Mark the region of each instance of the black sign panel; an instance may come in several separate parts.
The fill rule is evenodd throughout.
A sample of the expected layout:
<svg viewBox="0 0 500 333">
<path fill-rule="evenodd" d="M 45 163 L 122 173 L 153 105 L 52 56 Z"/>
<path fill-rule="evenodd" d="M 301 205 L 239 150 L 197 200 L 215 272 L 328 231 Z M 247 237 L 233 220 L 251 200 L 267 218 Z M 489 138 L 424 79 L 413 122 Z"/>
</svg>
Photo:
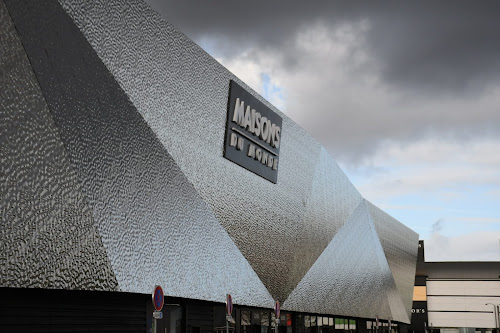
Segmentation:
<svg viewBox="0 0 500 333">
<path fill-rule="evenodd" d="M 226 130 L 224 156 L 235 163 L 274 183 L 277 183 L 281 137 L 282 118 L 244 89 L 234 81 L 230 80 L 230 86 Z"/>
<path fill-rule="evenodd" d="M 428 321 L 427 306 L 427 301 L 413 301 L 413 304 L 411 316 L 411 324 L 410 329 L 417 333 L 425 333 Z"/>
</svg>

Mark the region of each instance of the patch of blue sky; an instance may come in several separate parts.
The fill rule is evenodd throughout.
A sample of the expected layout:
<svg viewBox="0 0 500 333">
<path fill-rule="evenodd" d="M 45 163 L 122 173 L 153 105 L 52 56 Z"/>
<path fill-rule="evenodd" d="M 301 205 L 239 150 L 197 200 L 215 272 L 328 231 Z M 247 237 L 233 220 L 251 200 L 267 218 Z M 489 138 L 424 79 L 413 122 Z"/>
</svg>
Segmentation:
<svg viewBox="0 0 500 333">
<path fill-rule="evenodd" d="M 358 189 L 369 191 L 374 198 L 366 197 L 373 203 L 418 233 L 422 239 L 429 239 L 433 233 L 437 232 L 447 237 L 455 237 L 475 232 L 500 231 L 500 212 L 497 207 L 500 199 L 500 189 L 497 183 L 486 184 L 481 180 L 476 183 L 472 180 L 462 180 L 434 186 L 428 183 L 424 183 L 420 186 L 413 184 L 409 187 L 402 178 L 400 186 L 396 177 L 391 177 L 391 174 L 407 175 L 418 174 L 419 169 L 411 166 L 403 167 L 384 168 L 375 170 L 370 165 L 354 169 L 342 168 L 350 180 Z M 388 192 L 384 193 L 383 182 L 374 182 L 376 178 L 387 179 L 388 183 Z M 438 229 L 435 225 L 436 221 L 441 221 Z"/>
<path fill-rule="evenodd" d="M 262 88 L 261 92 L 263 97 L 274 105 L 282 111 L 285 105 L 285 101 L 284 92 L 283 88 L 273 83 L 271 78 L 269 74 L 265 73 L 261 73 Z"/>
<path fill-rule="evenodd" d="M 218 40 L 207 36 L 203 36 L 196 41 L 199 46 L 206 52 L 211 55 L 211 56 L 216 58 L 221 56 L 223 55 L 216 51 L 218 51 L 219 47 L 217 47 Z"/>
<path fill-rule="evenodd" d="M 390 198 L 381 207 L 389 214 L 420 234 L 421 239 L 428 239 L 435 231 L 448 237 L 454 237 L 477 231 L 500 231 L 500 215 L 497 208 L 498 204 L 497 199 L 486 195 L 489 190 L 489 186 L 468 186 L 462 193 L 450 193 L 453 195 L 448 197 L 446 191 L 427 193 L 422 192 Z M 436 221 L 441 221 L 438 229 L 435 225 Z"/>
<path fill-rule="evenodd" d="M 370 180 L 376 175 L 385 174 L 389 174 L 393 171 L 391 169 L 385 166 L 381 167 L 372 165 L 366 166 L 363 165 L 354 167 L 352 165 L 351 167 L 344 165 L 341 161 L 337 161 L 337 162 L 342 170 L 348 178 L 354 185 L 359 184 L 365 183 Z"/>
</svg>

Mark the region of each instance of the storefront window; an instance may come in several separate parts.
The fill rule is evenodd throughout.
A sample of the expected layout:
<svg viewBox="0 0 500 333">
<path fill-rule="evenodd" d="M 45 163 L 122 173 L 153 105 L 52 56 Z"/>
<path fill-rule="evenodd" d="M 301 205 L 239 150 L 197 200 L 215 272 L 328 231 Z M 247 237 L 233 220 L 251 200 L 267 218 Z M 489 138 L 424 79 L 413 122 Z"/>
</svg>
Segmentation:
<svg viewBox="0 0 500 333">
<path fill-rule="evenodd" d="M 319 332 L 317 330 L 317 318 L 318 317 L 314 316 L 309 317 L 311 318 L 311 333 L 315 333 Z"/>
<path fill-rule="evenodd" d="M 344 320 L 343 318 L 335 318 L 335 329 L 345 329 Z"/>
<path fill-rule="evenodd" d="M 242 310 L 244 311 L 241 311 L 241 318 L 240 323 L 241 321 L 241 327 L 242 333 L 249 333 L 250 331 L 251 319 L 251 315 L 250 311 L 246 310 Z"/>
<path fill-rule="evenodd" d="M 305 333 L 311 333 L 311 323 L 310 316 L 306 315 L 305 314 L 304 319 Z"/>
<path fill-rule="evenodd" d="M 399 328 L 398 324 L 392 323 L 390 329 L 388 322 L 379 321 L 378 333 L 397 333 L 399 332 Z M 376 321 L 367 321 L 366 323 L 368 331 L 373 333 L 377 332 L 376 323 Z"/>
<path fill-rule="evenodd" d="M 331 322 L 332 326 L 333 326 L 333 318 L 323 317 L 318 317 L 318 326 L 319 326 L 319 322 L 321 322 L 321 326 L 322 327 L 318 327 L 318 332 L 323 333 L 333 333 L 333 329 L 334 328 L 329 326 L 330 320 L 331 318 Z"/>
<path fill-rule="evenodd" d="M 356 332 L 358 328 L 357 326 L 357 322 L 355 319 L 341 318 L 336 318 L 324 316 L 304 315 L 298 315 L 298 314 L 294 317 L 296 320 L 296 325 L 297 333 L 333 333 L 344 330 L 345 333 L 349 333 Z"/>
<path fill-rule="evenodd" d="M 269 327 L 270 323 L 269 318 L 269 312 L 265 311 L 261 311 L 261 333 L 269 333 Z"/>
<path fill-rule="evenodd" d="M 335 329 L 338 330 L 354 331 L 357 329 L 356 320 L 352 319 L 342 318 L 335 318 L 334 323 L 335 321 Z M 369 323 L 367 320 L 367 326 L 369 330 L 370 328 Z"/>
<path fill-rule="evenodd" d="M 296 318 L 296 333 L 305 333 L 304 330 L 304 319 L 303 315 L 299 314 L 297 314 L 295 318 Z"/>
<path fill-rule="evenodd" d="M 265 311 L 261 311 L 260 320 L 261 318 L 261 326 L 269 326 L 269 312 Z"/>
</svg>

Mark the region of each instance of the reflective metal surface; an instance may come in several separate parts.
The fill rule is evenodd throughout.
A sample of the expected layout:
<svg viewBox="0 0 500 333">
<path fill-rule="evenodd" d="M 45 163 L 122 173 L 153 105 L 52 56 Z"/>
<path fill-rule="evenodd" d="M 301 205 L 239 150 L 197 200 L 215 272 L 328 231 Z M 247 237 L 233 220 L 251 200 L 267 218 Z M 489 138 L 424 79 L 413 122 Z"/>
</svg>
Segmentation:
<svg viewBox="0 0 500 333">
<path fill-rule="evenodd" d="M 418 242 L 415 242 L 415 232 L 410 229 L 374 205 L 368 202 L 370 212 L 373 218 L 374 224 L 379 238 L 397 287 L 399 295 L 404 306 L 401 308 L 405 310 L 406 315 L 411 319 L 411 309 L 413 294 L 413 289 L 416 267 L 415 260 L 418 249 Z"/>
<path fill-rule="evenodd" d="M 142 2 L 135 0 L 66 0 L 41 2 L 7 0 L 7 4 L 26 51 L 59 134 L 57 144 L 65 149 L 72 168 L 61 175 L 72 174 L 78 190 L 85 196 L 87 208 L 107 255 L 114 276 L 107 276 L 111 287 L 130 292 L 149 293 L 153 285 L 163 284 L 167 295 L 223 302 L 226 293 L 231 293 L 235 303 L 272 308 L 274 299 L 282 300 L 283 310 L 384 318 L 408 322 L 419 236 L 363 199 L 325 149 L 300 127 L 258 95 Z M 232 78 L 283 118 L 278 179 L 275 185 L 226 159 L 223 155 L 229 83 Z M 52 187 L 53 182 L 40 182 L 37 178 L 29 186 Z M 51 278 L 42 274 L 37 287 Z M 4 228 L 7 237 L 17 237 L 10 229 Z M 29 219 L 16 222 L 29 229 Z M 9 196 L 0 209 L 15 200 Z M 37 243 L 26 247 L 36 252 Z"/>
<path fill-rule="evenodd" d="M 40 3 L 18 1 L 10 4 L 13 18 L 53 116 L 60 132 L 62 141 L 77 172 L 85 194 L 93 211 L 94 219 L 107 251 L 120 291 L 149 293 L 152 285 L 164 285 L 166 295 L 222 301 L 226 292 L 233 294 L 236 303 L 240 298 L 254 306 L 273 301 L 268 292 L 206 204 L 202 200 L 142 118 L 77 28 L 56 1 Z"/>
<path fill-rule="evenodd" d="M 0 287 L 26 287 L 107 290 L 117 290 L 117 282 L 93 220 L 92 213 L 84 196 L 75 171 L 60 140 L 58 130 L 55 125 L 3 0 L 0 0 Z"/>
<path fill-rule="evenodd" d="M 357 317 L 380 318 L 391 318 L 401 321 L 408 321 L 408 318 L 402 317 L 392 311 L 393 307 L 388 296 L 393 294 L 395 285 L 381 245 L 377 236 L 369 210 L 367 202 L 363 200 L 358 206 L 302 280 L 283 305 L 283 308 L 301 312 L 305 307 L 309 312 L 322 313 L 330 313 Z"/>
<path fill-rule="evenodd" d="M 162 143 L 201 196 L 210 206 L 216 216 L 273 296 L 284 301 L 362 198 L 331 158 L 313 138 L 273 106 L 256 94 L 257 98 L 283 117 L 278 183 L 274 185 L 221 157 L 223 150 L 229 83 L 230 79 L 234 79 L 251 91 L 248 87 L 143 3 L 139 1 L 96 1 L 92 2 L 67 0 L 61 2 Z M 325 199 L 332 200 L 336 205 L 325 205 Z"/>
</svg>

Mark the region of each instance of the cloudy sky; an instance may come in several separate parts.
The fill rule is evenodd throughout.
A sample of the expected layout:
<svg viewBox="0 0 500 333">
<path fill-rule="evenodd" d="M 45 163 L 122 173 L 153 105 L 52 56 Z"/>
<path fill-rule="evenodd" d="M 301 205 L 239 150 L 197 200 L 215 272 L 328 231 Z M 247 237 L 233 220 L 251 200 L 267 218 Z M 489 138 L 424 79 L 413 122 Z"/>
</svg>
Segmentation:
<svg viewBox="0 0 500 333">
<path fill-rule="evenodd" d="M 426 240 L 426 260 L 500 260 L 500 1 L 416 1 L 406 2 L 300 1 L 158 0 L 148 0 L 149 4 L 225 66 L 304 128 L 327 148 L 363 196 L 420 234 L 421 239 Z"/>
</svg>

